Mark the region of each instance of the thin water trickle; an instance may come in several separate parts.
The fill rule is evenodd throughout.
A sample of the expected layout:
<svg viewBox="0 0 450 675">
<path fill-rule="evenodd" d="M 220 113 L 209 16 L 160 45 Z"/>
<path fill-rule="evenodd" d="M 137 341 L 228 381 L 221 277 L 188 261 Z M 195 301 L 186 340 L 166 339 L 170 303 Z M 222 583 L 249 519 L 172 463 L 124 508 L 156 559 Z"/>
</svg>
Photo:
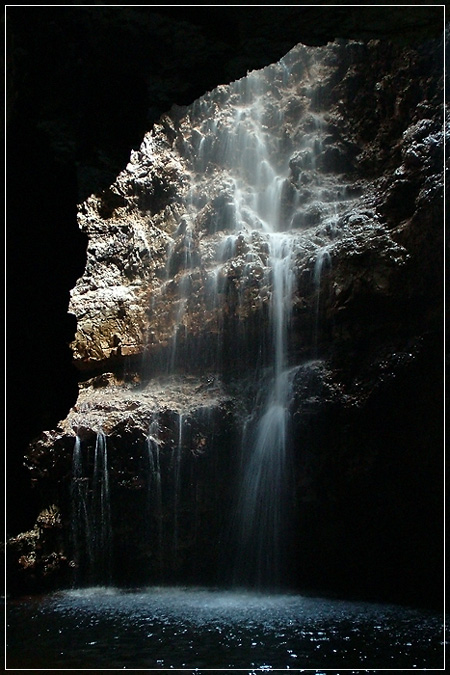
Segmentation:
<svg viewBox="0 0 450 675">
<path fill-rule="evenodd" d="M 75 438 L 72 461 L 71 502 L 71 522 L 73 553 L 75 564 L 79 567 L 82 556 L 86 553 L 89 560 L 91 560 L 93 555 L 92 550 L 92 539 L 90 531 L 90 520 L 88 512 L 88 487 L 86 479 L 83 478 L 83 466 L 81 448 L 81 440 L 78 435 Z"/>
<path fill-rule="evenodd" d="M 89 461 L 88 454 L 93 448 L 85 447 L 87 453 L 84 462 L 82 454 L 83 450 L 81 441 L 77 434 L 75 439 L 72 460 L 71 498 L 72 502 L 72 535 L 73 557 L 81 580 L 93 583 L 97 582 L 112 583 L 112 543 L 111 500 L 109 480 L 109 467 L 106 437 L 103 432 L 99 431 L 96 437 L 95 445 L 93 449 L 93 460 Z"/>
<path fill-rule="evenodd" d="M 313 279 L 316 294 L 315 309 L 314 325 L 313 346 L 315 359 L 318 355 L 319 331 L 320 321 L 321 299 L 321 287 L 324 270 L 330 269 L 332 264 L 331 257 L 328 247 L 324 247 L 318 252 L 314 268 Z"/>
<path fill-rule="evenodd" d="M 148 513 L 147 517 L 148 521 L 149 539 L 148 543 L 151 550 L 156 550 L 159 575 L 162 573 L 163 547 L 163 517 L 162 484 L 160 453 L 160 441 L 158 440 L 159 430 L 157 418 L 155 418 L 150 425 L 149 432 L 146 441 L 149 468 L 148 483 Z M 156 542 L 154 538 L 153 528 L 150 526 L 153 519 L 156 523 Z"/>
<path fill-rule="evenodd" d="M 178 419 L 178 438 L 175 446 L 173 458 L 173 538 L 172 542 L 173 550 L 173 560 L 175 565 L 177 556 L 179 540 L 179 515 L 180 493 L 181 468 L 183 444 L 184 440 L 183 436 L 184 426 L 184 417 L 183 413 L 180 413 Z"/>
<path fill-rule="evenodd" d="M 112 540 L 109 477 L 108 455 L 106 435 L 100 430 L 97 435 L 94 453 L 94 469 L 92 481 L 92 493 L 93 505 L 92 509 L 93 525 L 93 552 L 94 558 L 92 566 L 97 578 L 102 579 L 107 583 L 111 583 Z"/>
</svg>

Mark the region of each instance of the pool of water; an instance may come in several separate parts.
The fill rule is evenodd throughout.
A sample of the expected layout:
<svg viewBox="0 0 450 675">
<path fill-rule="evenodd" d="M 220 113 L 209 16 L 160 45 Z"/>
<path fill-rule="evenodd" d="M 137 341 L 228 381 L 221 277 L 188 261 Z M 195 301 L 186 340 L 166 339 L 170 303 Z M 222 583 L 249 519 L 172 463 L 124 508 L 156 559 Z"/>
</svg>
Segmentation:
<svg viewBox="0 0 450 675">
<path fill-rule="evenodd" d="M 419 669 L 444 667 L 444 617 L 434 612 L 391 605 L 344 601 L 286 593 L 264 594 L 201 588 L 157 587 L 128 590 L 98 587 L 86 589 L 62 591 L 8 601 L 6 608 L 6 664 L 8 668 L 29 669 L 223 669 L 265 670 L 276 669 Z"/>
</svg>

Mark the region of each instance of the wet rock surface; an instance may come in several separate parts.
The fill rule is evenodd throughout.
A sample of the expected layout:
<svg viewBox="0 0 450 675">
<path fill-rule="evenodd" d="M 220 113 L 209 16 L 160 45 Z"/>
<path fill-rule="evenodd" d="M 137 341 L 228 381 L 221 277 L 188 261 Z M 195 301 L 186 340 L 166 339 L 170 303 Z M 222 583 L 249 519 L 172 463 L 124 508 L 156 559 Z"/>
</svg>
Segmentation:
<svg viewBox="0 0 450 675">
<path fill-rule="evenodd" d="M 293 386 L 291 442 L 295 481 L 296 520 L 286 543 L 294 561 L 289 583 L 347 589 L 363 567 L 355 593 L 414 596 L 423 583 L 436 594 L 439 575 L 440 509 L 440 335 L 442 316 L 443 195 L 442 44 L 413 48 L 379 42 L 336 42 L 320 49 L 296 46 L 281 63 L 268 67 L 262 85 L 261 126 L 271 162 L 280 177 L 277 196 L 279 227 L 292 235 L 292 267 L 295 277 L 287 350 L 288 362 L 299 367 Z M 76 479 L 93 491 L 98 434 L 106 435 L 114 554 L 113 579 L 214 580 L 233 499 L 233 478 L 239 466 L 239 428 L 259 397 L 254 368 L 269 364 L 272 275 L 263 217 L 273 200 L 251 209 L 251 176 L 245 176 L 259 152 L 258 137 L 241 164 L 245 182 L 237 187 L 228 163 L 247 141 L 248 91 L 244 80 L 210 92 L 190 107 L 173 109 L 148 133 L 122 173 L 102 196 L 92 196 L 79 207 L 79 223 L 89 240 L 85 272 L 72 291 L 69 310 L 78 320 L 73 352 L 82 380 L 76 405 L 55 430 L 45 432 L 31 445 L 26 462 L 43 505 L 59 504 L 62 543 L 55 551 L 70 561 L 78 579 L 92 580 L 88 550 L 76 553 L 73 538 L 74 447 L 78 438 L 87 460 Z M 243 136 L 233 135 L 241 123 Z"/>
<path fill-rule="evenodd" d="M 243 319 L 265 310 L 269 296 L 265 243 L 255 230 L 250 239 L 240 234 L 223 241 L 223 233 L 233 232 L 240 217 L 258 228 L 258 215 L 240 213 L 233 177 L 227 167 L 235 149 L 225 146 L 240 143 L 230 135 L 247 113 L 236 113 L 236 101 L 245 100 L 245 84 L 219 88 L 187 109 L 172 110 L 145 138 L 139 151 L 133 152 L 129 164 L 101 200 L 93 196 L 80 208 L 80 226 L 89 236 L 88 257 L 85 273 L 72 292 L 70 311 L 77 316 L 77 335 L 73 346 L 75 361 L 81 369 L 104 369 L 107 363 L 120 363 L 125 356 L 153 355 L 169 346 L 176 333 L 198 339 L 222 332 L 222 314 Z M 421 185 L 428 178 L 427 207 L 441 208 L 442 126 L 439 111 L 439 90 L 429 71 L 438 69 L 437 57 L 421 55 L 376 43 L 336 45 L 314 51 L 303 47 L 291 51 L 284 66 L 295 76 L 295 85 L 283 83 L 283 71 L 267 68 L 262 124 L 274 149 L 269 160 L 290 163 L 283 182 L 282 216 L 289 227 L 305 230 L 303 240 L 297 239 L 297 279 L 312 279 L 316 252 L 327 243 L 331 263 L 329 303 L 334 300 L 333 314 L 352 306 L 351 298 L 388 297 L 401 286 L 399 269 L 412 257 L 402 243 L 402 233 L 410 227 Z M 413 55 L 418 73 L 423 73 L 415 98 L 407 105 L 402 96 L 408 99 Z M 312 308 L 316 288 L 299 283 L 298 304 Z M 373 98 L 369 102 L 355 94 L 355 73 L 361 82 L 371 72 L 365 92 Z M 369 118 L 374 126 L 371 134 L 363 124 Z M 248 148 L 248 167 L 257 150 Z M 386 102 L 387 93 L 397 92 L 395 101 Z M 388 74 L 380 68 L 388 59 L 390 66 Z M 434 106 L 434 120 L 426 113 Z M 421 109 L 427 117 L 417 120 Z M 304 141 L 310 134 L 313 146 Z M 438 257 L 439 246 L 432 246 Z"/>
</svg>

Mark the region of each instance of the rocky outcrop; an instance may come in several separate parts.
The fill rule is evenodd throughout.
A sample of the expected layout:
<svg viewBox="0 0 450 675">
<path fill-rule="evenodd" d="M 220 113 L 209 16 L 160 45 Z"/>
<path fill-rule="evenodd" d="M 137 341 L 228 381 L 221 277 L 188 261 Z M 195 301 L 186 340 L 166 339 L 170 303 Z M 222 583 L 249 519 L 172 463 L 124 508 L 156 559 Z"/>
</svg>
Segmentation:
<svg viewBox="0 0 450 675">
<path fill-rule="evenodd" d="M 297 80 L 284 86 L 281 75 L 267 73 L 264 128 L 270 133 L 272 145 L 278 145 L 276 163 L 289 159 L 290 172 L 284 180 L 282 206 L 288 213 L 294 201 L 305 205 L 294 213 L 292 226 L 305 229 L 296 269 L 299 286 L 296 305 L 312 314 L 314 286 L 304 281 L 312 278 L 317 250 L 327 244 L 333 263 L 332 293 L 326 298 L 334 315 L 350 307 L 350 297 L 366 295 L 385 299 L 402 286 L 398 279 L 421 260 L 412 260 L 406 244 L 417 222 L 429 217 L 430 205 L 442 210 L 442 122 L 438 112 L 441 99 L 435 73 L 439 71 L 439 55 L 422 55 L 377 43 L 352 43 L 315 50 L 297 47 L 285 60 Z M 73 346 L 75 362 L 82 370 L 104 369 L 128 356 L 153 356 L 169 345 L 177 329 L 196 339 L 202 334 L 218 334 L 218 320 L 209 288 L 216 263 L 216 248 L 224 233 L 235 228 L 237 199 L 226 158 L 208 157 L 219 137 L 225 145 L 236 121 L 233 103 L 241 95 L 239 82 L 229 88 L 219 88 L 189 108 L 171 111 L 145 138 L 139 151 L 133 153 L 126 169 L 102 198 L 92 197 L 80 207 L 79 222 L 89 238 L 86 270 L 73 291 L 69 310 L 77 316 L 77 335 Z M 268 300 L 267 286 L 259 283 L 267 266 L 263 240 L 255 233 L 252 242 L 229 238 L 225 262 L 217 271 L 219 292 L 228 294 L 228 315 L 250 316 Z M 256 292 L 246 289 L 246 300 L 235 301 L 249 256 L 253 257 L 251 274 Z M 297 150 L 306 135 L 315 133 L 323 146 L 314 158 L 311 148 Z M 434 254 L 439 275 L 440 240 L 425 245 L 430 255 Z M 180 285 L 189 286 L 181 291 L 189 304 L 180 323 Z M 314 183 L 317 170 L 324 184 L 319 202 Z M 330 204 L 341 216 L 330 225 Z M 207 128 L 205 116 L 216 116 Z M 417 303 L 416 293 L 405 291 Z"/>
<path fill-rule="evenodd" d="M 45 589 L 50 590 L 59 585 L 70 583 L 72 575 L 71 562 L 64 553 L 67 546 L 59 509 L 56 505 L 52 504 L 38 515 L 35 525 L 30 531 L 24 532 L 8 540 L 6 551 L 6 562 L 7 570 L 11 571 L 11 591 L 33 592 L 37 589 Z"/>
<path fill-rule="evenodd" d="M 368 571 L 356 592 L 374 593 L 384 585 L 391 594 L 422 537 L 417 566 L 405 580 L 405 593 L 432 573 L 424 549 L 432 552 L 433 567 L 439 539 L 439 493 L 433 482 L 440 472 L 438 359 L 442 309 L 443 137 L 441 44 L 408 49 L 377 41 L 367 43 L 339 41 L 317 49 L 298 45 L 279 63 L 209 93 L 187 108 L 174 108 L 148 133 L 122 173 L 104 194 L 91 196 L 79 209 L 79 223 L 89 240 L 85 272 L 71 293 L 69 311 L 77 317 L 77 332 L 71 349 L 82 379 L 77 403 L 56 430 L 45 432 L 31 446 L 26 461 L 43 501 L 58 504 L 65 541 L 63 551 L 82 581 L 97 581 L 95 569 L 117 581 L 160 579 L 214 581 L 227 540 L 228 514 L 233 508 L 244 420 L 263 403 L 260 390 L 273 353 L 274 243 L 267 233 L 272 227 L 289 241 L 289 262 L 293 279 L 286 344 L 287 364 L 296 367 L 291 405 L 290 451 L 294 474 L 295 521 L 288 529 L 286 546 L 292 561 L 289 583 L 350 587 L 355 568 L 362 565 Z M 111 548 L 112 567 L 108 571 L 88 538 L 106 501 L 100 519 L 111 523 L 98 537 Z M 422 508 L 416 506 L 419 475 L 426 479 Z M 92 510 L 80 528 L 72 519 L 81 509 Z M 395 569 L 386 580 L 387 561 L 391 553 Z M 435 523 L 426 535 L 426 513 Z M 407 513 L 414 506 L 414 523 Z"/>
<path fill-rule="evenodd" d="M 219 544 L 211 533 L 224 527 L 225 510 L 230 498 L 231 467 L 228 449 L 236 434 L 233 421 L 238 398 L 225 396 L 220 383 L 209 377 L 197 378 L 186 376 L 162 378 L 148 386 L 120 382 L 110 373 L 85 384 L 75 407 L 57 431 L 44 433 L 37 439 L 27 460 L 32 479 L 47 500 L 51 493 L 61 506 L 67 535 L 70 531 L 71 566 L 73 579 L 81 583 L 106 583 L 110 572 L 116 582 L 157 580 L 198 581 L 207 574 L 211 560 L 217 558 Z M 103 549 L 112 544 L 95 531 L 107 517 L 111 519 L 115 555 L 105 562 Z M 107 479 L 97 466 L 99 441 L 103 436 L 108 454 Z M 101 503 L 95 503 L 96 482 L 101 483 Z M 81 460 L 77 468 L 77 446 Z M 202 546 L 209 540 L 207 552 Z"/>
</svg>

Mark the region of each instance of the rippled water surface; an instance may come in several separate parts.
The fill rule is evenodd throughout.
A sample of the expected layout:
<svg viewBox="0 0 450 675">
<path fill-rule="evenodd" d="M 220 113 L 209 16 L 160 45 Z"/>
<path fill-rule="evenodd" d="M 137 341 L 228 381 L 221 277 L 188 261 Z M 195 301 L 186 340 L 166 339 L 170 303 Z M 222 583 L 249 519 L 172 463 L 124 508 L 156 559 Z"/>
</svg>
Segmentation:
<svg viewBox="0 0 450 675">
<path fill-rule="evenodd" d="M 443 616 L 433 612 L 388 605 L 341 601 L 290 594 L 271 595 L 197 588 L 152 588 L 134 590 L 96 588 L 64 591 L 42 596 L 10 601 L 7 606 L 7 668 L 151 669 L 189 668 L 208 669 L 253 669 L 346 668 L 350 669 L 391 668 L 444 668 Z"/>
</svg>

